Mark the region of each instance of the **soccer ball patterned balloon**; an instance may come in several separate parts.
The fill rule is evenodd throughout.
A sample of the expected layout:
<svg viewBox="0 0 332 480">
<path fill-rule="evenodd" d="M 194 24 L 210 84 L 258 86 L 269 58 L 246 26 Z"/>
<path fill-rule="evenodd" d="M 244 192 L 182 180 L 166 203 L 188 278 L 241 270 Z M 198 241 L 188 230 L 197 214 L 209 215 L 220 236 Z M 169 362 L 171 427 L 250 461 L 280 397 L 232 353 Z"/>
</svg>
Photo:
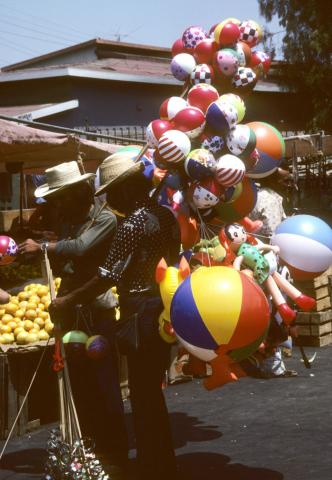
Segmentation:
<svg viewBox="0 0 332 480">
<path fill-rule="evenodd" d="M 257 79 L 256 75 L 251 68 L 241 67 L 239 67 L 237 72 L 234 76 L 232 81 L 232 85 L 237 89 L 242 89 L 253 88 L 255 85 Z"/>
<path fill-rule="evenodd" d="M 246 125 L 236 125 L 229 133 L 226 138 L 227 147 L 232 154 L 237 156 L 242 155 L 248 155 L 255 149 L 256 143 L 256 136 L 254 132 L 251 128 Z"/>
<path fill-rule="evenodd" d="M 191 83 L 194 85 L 201 83 L 209 84 L 209 85 L 213 83 L 214 77 L 214 73 L 212 67 L 206 64 L 200 64 L 193 68 L 193 69 L 190 76 L 191 80 Z"/>
<path fill-rule="evenodd" d="M 185 48 L 190 49 L 194 49 L 197 44 L 198 44 L 207 37 L 207 36 L 203 28 L 199 26 L 189 26 L 184 32 L 182 37 L 183 43 Z"/>
<path fill-rule="evenodd" d="M 240 40 L 246 43 L 251 47 L 255 46 L 261 39 L 262 37 L 262 32 L 260 27 L 255 21 L 251 20 L 247 20 L 247 21 L 242 22 L 240 26 Z"/>
</svg>

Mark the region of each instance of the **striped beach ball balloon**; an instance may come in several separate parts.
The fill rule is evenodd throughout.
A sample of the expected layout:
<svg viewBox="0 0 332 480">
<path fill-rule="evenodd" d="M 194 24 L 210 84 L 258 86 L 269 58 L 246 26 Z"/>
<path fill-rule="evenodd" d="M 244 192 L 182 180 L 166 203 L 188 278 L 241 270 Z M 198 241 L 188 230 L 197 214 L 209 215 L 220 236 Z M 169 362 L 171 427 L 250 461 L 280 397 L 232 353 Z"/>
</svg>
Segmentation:
<svg viewBox="0 0 332 480">
<path fill-rule="evenodd" d="M 216 168 L 215 173 L 215 178 L 222 186 L 227 187 L 233 186 L 237 184 L 242 180 L 244 176 L 246 171 L 245 166 L 241 159 L 233 155 L 229 154 L 225 154 L 218 159 Z"/>
<path fill-rule="evenodd" d="M 257 188 L 255 184 L 251 179 L 244 177 L 241 183 L 236 185 L 237 188 L 235 189 L 234 194 L 236 193 L 236 198 L 230 198 L 227 203 L 221 202 L 214 207 L 216 217 L 224 222 L 231 222 L 238 221 L 249 214 L 255 206 L 257 199 Z"/>
<path fill-rule="evenodd" d="M 269 324 L 269 307 L 265 295 L 259 286 L 244 274 L 226 266 L 216 266 L 212 267 L 201 267 L 191 274 L 178 288 L 173 298 L 171 306 L 171 319 L 172 325 L 179 340 L 186 346 L 192 346 L 196 351 L 195 356 L 201 355 L 213 357 L 213 353 L 217 348 L 219 352 L 226 353 L 233 350 L 243 348 L 264 338 Z"/>
<path fill-rule="evenodd" d="M 280 257 L 290 270 L 292 277 L 296 280 L 309 280 L 318 276 L 326 270 L 332 263 L 332 228 L 325 222 L 317 217 L 309 215 L 297 215 L 288 218 L 281 223 L 277 228 L 271 240 L 273 244 L 278 245 L 280 249 Z"/>
<path fill-rule="evenodd" d="M 158 147 L 158 152 L 163 161 L 168 164 L 172 164 L 174 165 L 180 162 L 183 162 L 185 158 L 191 150 L 191 143 L 187 135 L 181 131 L 175 130 L 169 130 L 162 135 L 159 140 Z"/>
<path fill-rule="evenodd" d="M 276 171 L 283 159 L 285 154 L 285 143 L 280 133 L 276 128 L 269 124 L 264 122 L 251 122 L 246 125 L 251 128 L 255 134 L 256 138 L 256 147 L 259 157 L 258 161 L 252 170 L 248 170 L 247 175 L 252 178 L 260 178 L 265 177 Z"/>
</svg>

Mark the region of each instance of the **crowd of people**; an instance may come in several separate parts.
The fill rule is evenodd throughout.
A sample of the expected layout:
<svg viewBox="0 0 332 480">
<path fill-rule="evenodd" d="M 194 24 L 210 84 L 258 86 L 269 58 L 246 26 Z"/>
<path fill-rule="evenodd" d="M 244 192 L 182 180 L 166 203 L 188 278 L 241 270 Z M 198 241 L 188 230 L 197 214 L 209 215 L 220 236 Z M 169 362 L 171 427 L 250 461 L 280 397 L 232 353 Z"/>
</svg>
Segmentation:
<svg viewBox="0 0 332 480">
<path fill-rule="evenodd" d="M 76 162 L 64 163 L 46 170 L 43 184 L 36 187 L 35 197 L 44 199 L 47 208 L 57 220 L 57 231 L 45 230 L 40 232 L 40 238 L 28 239 L 18 246 L 21 254 L 40 254 L 43 248 L 47 249 L 53 268 L 62 278 L 60 290 L 51 307 L 51 315 L 57 316 L 64 331 L 71 330 L 76 325 L 80 309 L 88 312 L 89 333 L 106 337 L 109 343 L 108 354 L 95 363 L 86 357 L 69 361 L 70 378 L 83 434 L 95 439 L 97 452 L 109 465 L 114 478 L 121 478 L 125 473 L 128 456 L 128 442 L 118 369 L 118 348 L 127 356 L 129 384 L 137 454 L 136 459 L 138 478 L 176 479 L 176 464 L 169 418 L 162 390 L 165 372 L 169 371 L 169 384 L 195 377 L 208 375 L 209 367 L 181 350 L 174 355 L 172 365 L 170 361 L 171 345 L 160 338 L 157 319 L 164 308 L 155 279 L 156 265 L 163 256 L 169 266 L 179 261 L 181 239 L 177 221 L 171 209 L 160 205 L 150 193 L 152 183 L 142 175 L 142 165 L 123 155 L 114 154 L 102 163 L 99 169 L 99 187 L 95 189 L 94 174 L 82 174 Z M 262 235 L 269 236 L 285 216 L 281 196 L 268 185 L 262 183 L 256 207 L 252 214 L 253 220 L 263 220 Z M 288 332 L 282 332 L 277 316 L 273 323 L 277 334 L 271 333 L 270 352 L 259 365 L 259 373 L 264 377 L 297 375 L 285 367 L 278 344 L 288 339 Z M 111 290 L 115 285 L 119 294 L 121 320 L 115 321 L 117 299 Z M 0 291 L 0 301 L 6 301 L 6 292 Z M 87 327 L 83 324 L 78 327 L 83 330 Z M 269 183 L 277 177 L 271 176 Z"/>
</svg>

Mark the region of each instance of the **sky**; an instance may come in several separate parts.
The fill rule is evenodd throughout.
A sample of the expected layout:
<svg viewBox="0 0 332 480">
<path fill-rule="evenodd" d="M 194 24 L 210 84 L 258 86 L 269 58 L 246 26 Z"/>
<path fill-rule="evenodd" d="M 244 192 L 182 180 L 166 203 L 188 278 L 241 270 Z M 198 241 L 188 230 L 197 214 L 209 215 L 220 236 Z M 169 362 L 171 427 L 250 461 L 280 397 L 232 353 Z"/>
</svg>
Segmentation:
<svg viewBox="0 0 332 480">
<path fill-rule="evenodd" d="M 0 0 L 0 67 L 63 48 L 98 37 L 113 40 L 166 47 L 170 47 L 177 38 L 181 37 L 184 30 L 191 25 L 201 25 L 206 29 L 228 17 L 235 17 L 241 20 L 252 19 L 265 26 L 266 22 L 259 14 L 259 9 L 257 0 L 152 0 L 16 0 Z M 282 58 L 281 45 L 283 33 L 276 33 L 274 37 L 277 47 L 277 58 Z M 276 17 L 267 25 L 270 32 L 278 32 L 282 30 Z"/>
</svg>

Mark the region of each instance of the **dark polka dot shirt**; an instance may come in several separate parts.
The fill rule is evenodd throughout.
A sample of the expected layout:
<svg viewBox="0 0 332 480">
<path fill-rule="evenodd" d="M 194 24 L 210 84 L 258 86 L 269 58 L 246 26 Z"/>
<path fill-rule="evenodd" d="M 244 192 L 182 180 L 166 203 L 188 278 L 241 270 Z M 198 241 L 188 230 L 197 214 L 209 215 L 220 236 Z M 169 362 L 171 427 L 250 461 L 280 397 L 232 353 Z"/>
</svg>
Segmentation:
<svg viewBox="0 0 332 480">
<path fill-rule="evenodd" d="M 155 289 L 155 269 L 160 259 L 164 257 L 169 265 L 177 261 L 180 245 L 180 233 L 176 218 L 169 208 L 160 206 L 151 200 L 144 203 L 137 204 L 137 208 L 122 222 L 112 243 L 104 265 L 99 268 L 99 276 L 112 279 L 118 287 L 120 292 L 140 292 Z"/>
</svg>

